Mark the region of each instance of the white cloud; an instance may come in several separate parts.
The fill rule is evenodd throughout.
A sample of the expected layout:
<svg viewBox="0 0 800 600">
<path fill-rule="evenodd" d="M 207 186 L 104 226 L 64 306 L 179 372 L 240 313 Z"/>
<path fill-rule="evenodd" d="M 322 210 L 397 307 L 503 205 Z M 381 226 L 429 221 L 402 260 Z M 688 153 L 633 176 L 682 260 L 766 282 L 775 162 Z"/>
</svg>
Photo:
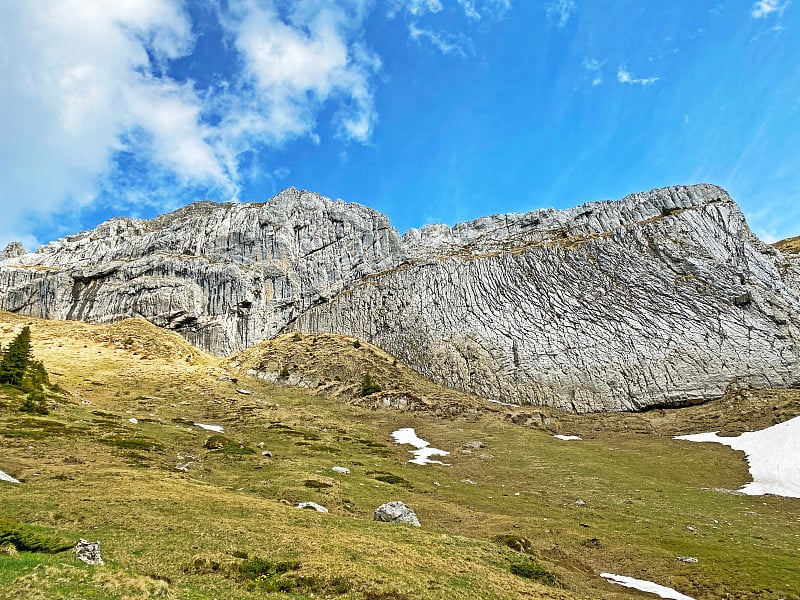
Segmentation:
<svg viewBox="0 0 800 600">
<path fill-rule="evenodd" d="M 450 0 L 450 6 L 458 5 L 466 18 L 475 21 L 481 21 L 485 16 L 499 21 L 511 7 L 511 0 L 454 0 Z M 409 16 L 418 18 L 430 14 L 440 13 L 445 7 L 441 0 L 390 0 L 386 16 L 391 19 L 400 14 L 405 14 Z"/>
<path fill-rule="evenodd" d="M 380 59 L 358 41 L 358 15 L 335 3 L 297 2 L 288 23 L 272 3 L 261 6 L 249 1 L 236 2 L 233 18 L 225 24 L 234 37 L 236 47 L 242 58 L 244 76 L 230 103 L 228 118 L 224 121 L 223 134 L 233 145 L 250 144 L 254 138 L 269 139 L 273 144 L 306 134 L 313 136 L 317 114 L 324 103 L 334 101 L 341 105 L 336 118 L 342 138 L 363 142 L 370 138 L 377 117 L 369 77 L 381 67 Z"/>
<path fill-rule="evenodd" d="M 440 0 L 390 0 L 387 12 L 387 17 L 392 18 L 401 13 L 406 13 L 415 16 L 420 16 L 429 13 L 437 13 L 443 10 L 443 6 Z"/>
<path fill-rule="evenodd" d="M 575 0 L 555 0 L 547 4 L 546 11 L 548 18 L 554 20 L 559 28 L 563 28 L 568 22 L 571 17 L 577 10 L 577 6 Z"/>
<path fill-rule="evenodd" d="M 115 154 L 121 151 L 145 151 L 184 178 L 200 180 L 205 184 L 231 190 L 230 176 L 216 159 L 213 143 L 197 119 L 201 101 L 191 84 L 153 76 L 154 62 L 178 59 L 190 51 L 193 41 L 189 19 L 178 1 L 166 0 L 87 2 L 80 0 L 43 1 L 0 4 L 0 77 L 4 82 L 4 92 L 0 98 L 0 117 L 4 134 L 0 142 L 0 168 L 6 180 L 4 194 L 14 200 L 4 207 L 5 216 L 0 238 L 29 234 L 32 223 L 54 212 L 90 204 L 99 193 L 98 178 L 112 167 Z"/>
<path fill-rule="evenodd" d="M 426 40 L 433 46 L 445 55 L 455 55 L 464 58 L 473 52 L 471 40 L 461 34 L 457 35 L 453 35 L 446 32 L 437 32 L 433 30 L 419 27 L 413 22 L 409 24 L 409 34 L 412 39 L 418 43 L 422 40 Z"/>
<path fill-rule="evenodd" d="M 601 73 L 602 68 L 605 64 L 605 61 L 602 62 L 595 58 L 586 57 L 582 64 L 583 68 L 590 74 L 592 86 L 596 87 L 602 84 L 603 80 L 603 77 Z"/>
<path fill-rule="evenodd" d="M 790 0 L 758 0 L 753 6 L 751 12 L 751 17 L 758 19 L 763 18 L 775 13 L 780 17 L 790 5 Z"/>
<path fill-rule="evenodd" d="M 182 0 L 37 0 L 36 2 L 0 2 L 0 78 L 5 84 L 0 100 L 0 174 L 4 183 L 3 219 L 0 225 L 0 244 L 21 238 L 29 249 L 37 243 L 30 232 L 55 218 L 94 205 L 101 199 L 121 211 L 136 213 L 136 205 L 172 206 L 189 188 L 219 200 L 237 199 L 239 188 L 239 158 L 243 152 L 280 143 L 298 135 L 318 140 L 316 119 L 322 108 L 331 106 L 338 135 L 345 140 L 368 142 L 377 121 L 371 79 L 380 68 L 380 60 L 362 44 L 363 22 L 373 5 L 372 0 L 296 0 L 281 15 L 272 0 L 232 0 L 218 15 L 231 37 L 228 51 L 239 56 L 238 69 L 210 88 L 200 90 L 192 80 L 177 80 L 166 75 L 172 62 L 193 52 L 195 40 L 191 20 Z M 138 165 L 136 177 L 119 168 L 121 161 Z"/>
<path fill-rule="evenodd" d="M 631 72 L 627 71 L 624 66 L 619 66 L 617 74 L 617 78 L 620 83 L 633 84 L 637 84 L 645 86 L 649 85 L 658 81 L 662 78 L 658 77 L 640 78 L 634 77 Z"/>
<path fill-rule="evenodd" d="M 511 0 L 457 0 L 467 18 L 475 21 L 479 21 L 485 17 L 488 17 L 497 20 L 501 19 L 511 7 Z"/>
</svg>

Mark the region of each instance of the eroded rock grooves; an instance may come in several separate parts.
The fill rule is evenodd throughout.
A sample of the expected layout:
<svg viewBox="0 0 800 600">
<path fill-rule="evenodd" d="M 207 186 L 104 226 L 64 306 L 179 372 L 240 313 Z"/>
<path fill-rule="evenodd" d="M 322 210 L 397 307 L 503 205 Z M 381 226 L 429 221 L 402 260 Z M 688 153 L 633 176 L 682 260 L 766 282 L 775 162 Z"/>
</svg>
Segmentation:
<svg viewBox="0 0 800 600">
<path fill-rule="evenodd" d="M 0 264 L 0 308 L 33 316 L 106 322 L 137 315 L 182 334 L 188 341 L 221 356 L 246 348 L 287 329 L 353 335 L 386 349 L 435 382 L 507 402 L 550 405 L 574 411 L 625 410 L 700 402 L 721 395 L 730 384 L 782 387 L 800 384 L 797 350 L 799 297 L 797 257 L 782 254 L 753 236 L 736 204 L 716 185 L 695 185 L 634 194 L 616 202 L 598 202 L 563 211 L 548 210 L 488 217 L 454 226 L 434 225 L 399 236 L 384 215 L 359 205 L 330 200 L 291 187 L 264 204 L 197 203 L 150 221 L 114 219 L 95 229 L 48 244 L 31 254 L 7 253 Z"/>
</svg>

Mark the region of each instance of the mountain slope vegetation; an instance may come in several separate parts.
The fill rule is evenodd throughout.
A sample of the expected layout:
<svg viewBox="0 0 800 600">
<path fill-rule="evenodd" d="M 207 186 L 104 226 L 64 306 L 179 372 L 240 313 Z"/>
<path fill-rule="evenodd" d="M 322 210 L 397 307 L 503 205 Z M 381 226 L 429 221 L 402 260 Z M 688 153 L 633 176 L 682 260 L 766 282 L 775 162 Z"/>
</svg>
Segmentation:
<svg viewBox="0 0 800 600">
<path fill-rule="evenodd" d="M 219 360 L 189 345 L 177 335 L 136 319 L 103 326 L 47 321 L 0 312 L 0 342 L 4 346 L 29 325 L 33 355 L 45 364 L 54 388 L 47 390 L 48 415 L 32 415 L 18 411 L 21 398 L 6 389 L 0 390 L 0 468 L 22 483 L 0 482 L 0 520 L 42 539 L 100 541 L 105 566 L 85 566 L 54 544 L 53 552 L 32 552 L 7 545 L 0 551 L 0 598 L 350 598 L 367 600 L 390 599 L 499 598 L 621 599 L 645 596 L 606 582 L 598 574 L 607 571 L 657 582 L 699 599 L 799 599 L 796 557 L 800 547 L 800 499 L 747 496 L 730 492 L 750 480 L 742 456 L 723 446 L 680 442 L 671 436 L 711 427 L 740 431 L 800 415 L 800 392 L 743 390 L 706 405 L 638 414 L 575 415 L 552 410 L 500 406 L 413 379 L 400 363 L 365 343 L 329 335 L 315 343 L 326 351 L 311 356 L 313 336 L 279 340 L 254 354 Z M 391 432 L 407 426 L 435 447 L 451 452 L 443 460 L 451 465 L 409 465 L 411 447 L 393 443 Z M 381 503 L 400 499 L 417 512 L 423 527 L 372 522 L 372 513 Z M 274 382 L 247 375 L 248 368 L 285 360 L 297 383 L 314 377 L 323 384 L 313 389 L 290 385 L 289 375 Z M 399 411 L 379 401 L 390 389 L 425 400 Z M 382 391 L 361 397 L 360 373 L 367 368 Z M 334 372 L 336 354 L 354 362 L 350 374 Z M 327 515 L 294 507 L 299 502 L 314 501 L 331 511 Z M 581 441 L 556 440 L 554 432 L 581 436 Z M 333 472 L 332 466 L 347 467 L 349 474 Z M 683 562 L 678 557 L 695 557 L 698 563 Z"/>
</svg>

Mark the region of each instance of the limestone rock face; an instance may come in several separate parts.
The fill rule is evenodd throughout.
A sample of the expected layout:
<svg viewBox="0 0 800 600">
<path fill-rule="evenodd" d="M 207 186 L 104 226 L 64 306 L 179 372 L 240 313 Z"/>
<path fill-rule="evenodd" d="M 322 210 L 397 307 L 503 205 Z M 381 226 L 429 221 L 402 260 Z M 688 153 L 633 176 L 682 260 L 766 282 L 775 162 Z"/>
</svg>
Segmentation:
<svg viewBox="0 0 800 600">
<path fill-rule="evenodd" d="M 193 344 L 222 356 L 243 349 L 279 332 L 304 311 L 368 274 L 396 265 L 402 253 L 400 237 L 383 215 L 360 205 L 333 202 L 311 193 L 288 189 L 264 204 L 235 204 L 197 203 L 150 221 L 115 219 L 102 224 L 98 228 L 48 244 L 34 253 L 0 262 L 0 308 L 46 318 L 108 322 L 139 315 L 157 325 L 176 330 Z"/>
<path fill-rule="evenodd" d="M 366 339 L 400 358 L 435 382 L 506 402 L 548 405 L 573 411 L 636 410 L 651 406 L 696 403 L 720 396 L 730 384 L 783 387 L 797 384 L 800 373 L 796 347 L 799 308 L 796 266 L 752 235 L 737 205 L 719 187 L 702 185 L 662 189 L 631 195 L 618 202 L 592 203 L 565 211 L 539 210 L 527 214 L 489 217 L 450 228 L 440 225 L 409 231 L 402 240 L 412 258 L 396 268 L 362 280 L 342 294 L 305 312 L 295 325 L 305 331 L 333 331 Z"/>
<path fill-rule="evenodd" d="M 191 342 L 218 355 L 230 354 L 287 330 L 348 334 L 381 346 L 433 381 L 502 402 L 549 405 L 573 411 L 636 410 L 655 405 L 677 405 L 717 398 L 731 385 L 787 387 L 800 384 L 797 348 L 800 302 L 800 260 L 764 244 L 751 233 L 737 205 L 716 185 L 695 185 L 637 193 L 616 202 L 595 202 L 564 211 L 539 210 L 524 214 L 497 215 L 454 226 L 432 225 L 399 236 L 385 216 L 362 206 L 331 201 L 312 193 L 289 189 L 263 204 L 197 203 L 150 221 L 113 219 L 92 230 L 51 243 L 30 254 L 6 256 L 0 263 L 0 309 L 42 317 L 107 322 L 137 315 L 178 332 Z"/>
</svg>

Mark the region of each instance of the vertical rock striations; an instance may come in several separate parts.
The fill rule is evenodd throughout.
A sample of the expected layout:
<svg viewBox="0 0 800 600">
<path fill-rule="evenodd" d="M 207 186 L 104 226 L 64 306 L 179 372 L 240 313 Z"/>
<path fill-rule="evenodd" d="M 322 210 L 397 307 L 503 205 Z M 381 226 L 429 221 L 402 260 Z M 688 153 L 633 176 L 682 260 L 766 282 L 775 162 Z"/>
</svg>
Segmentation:
<svg viewBox="0 0 800 600">
<path fill-rule="evenodd" d="M 51 243 L 32 254 L 6 251 L 0 264 L 0 308 L 37 316 L 105 322 L 136 315 L 175 330 L 204 349 L 223 355 L 245 348 L 286 329 L 354 335 L 383 347 L 435 382 L 509 402 L 545 404 L 576 411 L 623 410 L 698 402 L 718 396 L 732 383 L 779 387 L 797 385 L 800 378 L 795 341 L 798 337 L 798 262 L 753 237 L 735 203 L 718 186 L 696 185 L 634 194 L 616 202 L 592 203 L 564 211 L 546 210 L 488 217 L 450 227 L 437 225 L 409 231 L 401 239 L 383 215 L 364 207 L 289 188 L 263 205 L 198 203 L 150 221 L 114 219 L 91 231 Z"/>
</svg>

